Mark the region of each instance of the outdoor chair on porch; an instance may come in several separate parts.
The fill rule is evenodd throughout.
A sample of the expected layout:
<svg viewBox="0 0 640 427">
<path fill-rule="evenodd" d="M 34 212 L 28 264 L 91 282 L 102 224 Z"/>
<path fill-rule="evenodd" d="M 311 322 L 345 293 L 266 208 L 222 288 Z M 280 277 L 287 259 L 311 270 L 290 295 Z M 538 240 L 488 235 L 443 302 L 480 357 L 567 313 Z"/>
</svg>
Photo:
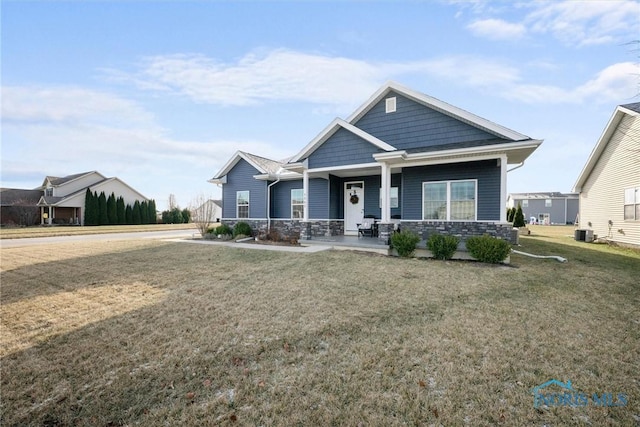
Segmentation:
<svg viewBox="0 0 640 427">
<path fill-rule="evenodd" d="M 377 237 L 377 225 L 375 222 L 375 215 L 365 215 L 362 220 L 360 224 L 358 224 L 358 237 L 362 236 L 365 237 Z"/>
</svg>

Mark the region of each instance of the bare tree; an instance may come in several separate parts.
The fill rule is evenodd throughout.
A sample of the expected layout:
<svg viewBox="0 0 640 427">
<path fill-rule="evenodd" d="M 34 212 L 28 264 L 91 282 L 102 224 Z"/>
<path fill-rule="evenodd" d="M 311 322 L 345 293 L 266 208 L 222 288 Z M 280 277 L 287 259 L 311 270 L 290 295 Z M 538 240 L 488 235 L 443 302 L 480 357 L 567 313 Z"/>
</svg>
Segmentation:
<svg viewBox="0 0 640 427">
<path fill-rule="evenodd" d="M 201 235 L 204 237 L 207 232 L 212 225 L 216 221 L 214 217 L 215 211 L 215 205 L 212 199 L 200 193 L 191 203 L 192 219 Z"/>
<path fill-rule="evenodd" d="M 178 207 L 176 200 L 176 198 L 174 194 L 169 194 L 168 201 L 168 210 L 171 211 L 176 208 Z"/>
</svg>

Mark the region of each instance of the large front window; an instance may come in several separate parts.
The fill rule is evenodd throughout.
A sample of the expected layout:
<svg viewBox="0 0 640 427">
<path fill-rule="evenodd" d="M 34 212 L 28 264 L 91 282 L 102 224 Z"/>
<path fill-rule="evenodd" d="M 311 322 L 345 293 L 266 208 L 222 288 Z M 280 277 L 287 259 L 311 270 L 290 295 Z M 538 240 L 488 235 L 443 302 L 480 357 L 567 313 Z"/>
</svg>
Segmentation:
<svg viewBox="0 0 640 427">
<path fill-rule="evenodd" d="M 303 189 L 291 189 L 291 219 L 302 219 L 304 216 L 304 196 Z"/>
<path fill-rule="evenodd" d="M 428 220 L 469 221 L 476 221 L 476 194 L 477 180 L 467 180 L 465 181 L 451 181 L 429 182 L 423 183 L 423 219 Z"/>
<path fill-rule="evenodd" d="M 237 191 L 236 196 L 237 214 L 237 218 L 249 218 L 249 191 Z"/>
</svg>

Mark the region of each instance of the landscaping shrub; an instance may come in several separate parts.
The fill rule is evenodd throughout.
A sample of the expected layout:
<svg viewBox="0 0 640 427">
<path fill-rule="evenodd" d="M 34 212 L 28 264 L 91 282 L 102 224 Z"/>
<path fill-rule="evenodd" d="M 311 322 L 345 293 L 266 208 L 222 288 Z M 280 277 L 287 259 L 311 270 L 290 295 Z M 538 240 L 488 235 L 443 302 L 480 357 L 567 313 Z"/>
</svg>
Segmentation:
<svg viewBox="0 0 640 427">
<path fill-rule="evenodd" d="M 421 238 L 416 234 L 408 230 L 404 230 L 400 232 L 394 233 L 391 238 L 391 243 L 392 247 L 396 249 L 400 257 L 411 257 L 415 251 L 417 245 Z"/>
<path fill-rule="evenodd" d="M 238 222 L 234 227 L 233 232 L 233 236 L 236 237 L 241 235 L 248 236 L 252 236 L 252 230 L 250 226 L 250 225 L 245 222 Z"/>
<path fill-rule="evenodd" d="M 484 234 L 486 235 L 470 237 L 467 241 L 466 244 L 467 249 L 472 256 L 481 262 L 492 263 L 499 263 L 505 260 L 511 251 L 511 246 L 509 242 Z"/>
<path fill-rule="evenodd" d="M 226 224 L 222 224 L 215 228 L 212 228 L 213 232 L 217 235 L 233 235 L 233 230 Z"/>
<path fill-rule="evenodd" d="M 524 227 L 525 225 L 524 216 L 521 205 L 519 203 L 515 214 L 514 216 L 513 223 L 514 228 L 515 227 Z"/>
<path fill-rule="evenodd" d="M 457 236 L 446 235 L 432 234 L 429 238 L 427 242 L 427 247 L 433 254 L 434 258 L 444 260 L 451 259 L 453 255 L 456 251 L 460 240 Z"/>
</svg>

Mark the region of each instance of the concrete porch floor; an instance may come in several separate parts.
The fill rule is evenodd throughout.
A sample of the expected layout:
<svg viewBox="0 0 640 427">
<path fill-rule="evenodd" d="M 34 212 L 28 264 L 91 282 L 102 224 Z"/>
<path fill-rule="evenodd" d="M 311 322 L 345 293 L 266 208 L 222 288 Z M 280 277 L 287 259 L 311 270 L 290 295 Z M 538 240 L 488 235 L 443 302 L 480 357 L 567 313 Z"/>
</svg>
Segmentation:
<svg viewBox="0 0 640 427">
<path fill-rule="evenodd" d="M 311 246 L 315 245 L 330 246 L 335 250 L 356 250 L 389 255 L 389 245 L 385 245 L 376 237 L 363 237 L 338 235 L 340 236 L 315 236 L 308 240 L 300 240 L 299 243 L 305 246 Z"/>
</svg>

